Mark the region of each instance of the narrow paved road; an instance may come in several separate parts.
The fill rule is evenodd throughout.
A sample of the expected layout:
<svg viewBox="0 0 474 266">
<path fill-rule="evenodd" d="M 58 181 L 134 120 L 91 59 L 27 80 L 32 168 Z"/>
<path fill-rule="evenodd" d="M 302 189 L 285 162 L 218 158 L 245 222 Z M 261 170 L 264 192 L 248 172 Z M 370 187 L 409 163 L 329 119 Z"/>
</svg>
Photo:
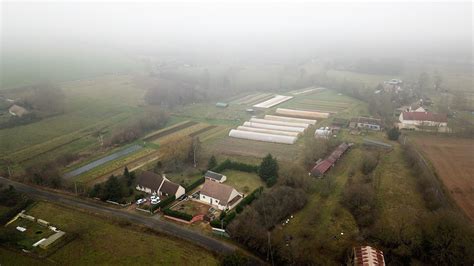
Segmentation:
<svg viewBox="0 0 474 266">
<path fill-rule="evenodd" d="M 222 242 L 210 237 L 163 220 L 131 213 L 109 207 L 75 197 L 48 191 L 10 180 L 0 176 L 0 183 L 6 185 L 12 185 L 19 191 L 29 195 L 33 198 L 59 203 L 101 214 L 107 216 L 112 216 L 138 224 L 146 226 L 160 232 L 184 239 L 210 250 L 221 254 L 224 253 L 230 253 L 237 249 L 236 247 L 230 244 Z"/>
</svg>

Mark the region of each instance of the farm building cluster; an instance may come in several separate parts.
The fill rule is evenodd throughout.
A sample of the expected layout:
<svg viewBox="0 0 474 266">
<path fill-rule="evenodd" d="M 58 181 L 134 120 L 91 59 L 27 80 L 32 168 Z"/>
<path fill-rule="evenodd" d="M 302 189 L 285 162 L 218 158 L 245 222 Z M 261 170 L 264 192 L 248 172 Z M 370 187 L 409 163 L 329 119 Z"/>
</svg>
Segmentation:
<svg viewBox="0 0 474 266">
<path fill-rule="evenodd" d="M 325 173 L 328 172 L 331 167 L 335 165 L 335 164 L 342 156 L 353 144 L 349 143 L 342 143 L 325 159 L 323 160 L 321 159 L 317 161 L 315 165 L 310 172 L 310 175 L 317 176 L 315 177 L 320 177 L 324 176 Z"/>
<path fill-rule="evenodd" d="M 315 119 L 328 118 L 331 113 L 325 112 L 321 112 L 280 108 L 276 108 L 275 115 L 266 115 L 262 118 L 253 117 L 235 129 L 230 130 L 229 136 L 235 138 L 268 142 L 286 144 L 294 144 L 299 136 L 311 125 L 315 125 L 318 121 Z M 266 109 L 277 105 L 293 98 L 293 96 L 276 95 L 272 98 L 263 102 L 253 105 L 254 108 L 261 108 Z"/>
</svg>

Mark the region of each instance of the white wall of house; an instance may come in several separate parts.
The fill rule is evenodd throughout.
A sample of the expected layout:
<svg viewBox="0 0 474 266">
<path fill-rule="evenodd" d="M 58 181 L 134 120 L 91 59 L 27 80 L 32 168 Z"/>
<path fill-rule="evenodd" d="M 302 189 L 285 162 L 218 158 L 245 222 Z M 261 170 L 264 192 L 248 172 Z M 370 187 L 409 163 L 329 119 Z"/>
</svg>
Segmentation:
<svg viewBox="0 0 474 266">
<path fill-rule="evenodd" d="M 425 121 L 427 120 L 404 120 L 403 117 L 403 113 L 399 115 L 400 126 L 401 124 L 400 128 L 412 129 L 416 129 L 419 126 L 442 127 L 447 127 L 447 122 Z"/>
<path fill-rule="evenodd" d="M 185 194 L 185 189 L 181 186 L 179 186 L 175 194 L 175 197 L 178 198 L 183 195 Z"/>
<path fill-rule="evenodd" d="M 220 205 L 220 201 L 219 200 L 206 195 L 200 194 L 200 201 L 205 202 L 203 203 L 209 204 L 213 206 L 218 208 L 220 210 L 225 210 L 227 206 L 223 205 Z"/>
</svg>

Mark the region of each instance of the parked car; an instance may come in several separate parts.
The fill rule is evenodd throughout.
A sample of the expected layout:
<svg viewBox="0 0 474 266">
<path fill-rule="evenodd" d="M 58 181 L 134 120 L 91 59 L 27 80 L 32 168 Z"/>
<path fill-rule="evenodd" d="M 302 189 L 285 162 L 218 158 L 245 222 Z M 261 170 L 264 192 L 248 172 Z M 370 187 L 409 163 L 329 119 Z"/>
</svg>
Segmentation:
<svg viewBox="0 0 474 266">
<path fill-rule="evenodd" d="M 155 198 L 152 198 L 151 200 L 151 204 L 155 205 L 159 203 L 160 201 L 159 197 Z"/>
<path fill-rule="evenodd" d="M 184 194 L 177 199 L 180 201 L 181 201 L 185 199 L 187 199 L 187 195 L 185 194 Z"/>
<path fill-rule="evenodd" d="M 136 204 L 139 205 L 144 203 L 148 200 L 146 198 L 142 198 L 142 199 L 137 200 Z"/>
</svg>

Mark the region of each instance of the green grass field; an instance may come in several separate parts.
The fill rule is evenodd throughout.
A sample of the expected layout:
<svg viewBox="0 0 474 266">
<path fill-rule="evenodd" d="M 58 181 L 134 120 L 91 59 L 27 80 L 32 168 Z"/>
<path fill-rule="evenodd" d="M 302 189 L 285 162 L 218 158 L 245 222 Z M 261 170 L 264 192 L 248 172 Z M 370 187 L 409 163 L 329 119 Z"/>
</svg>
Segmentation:
<svg viewBox="0 0 474 266">
<path fill-rule="evenodd" d="M 303 252 L 313 249 L 314 260 L 331 262 L 343 258 L 345 249 L 359 242 L 358 238 L 360 234 L 359 229 L 351 213 L 341 205 L 341 197 L 349 176 L 349 172 L 356 171 L 355 179 L 362 176 L 359 169 L 362 156 L 366 151 L 362 146 L 356 146 L 337 163 L 327 176 L 322 179 L 313 179 L 313 190 L 318 191 L 328 185 L 328 179 L 335 183 L 333 190 L 327 198 L 323 198 L 318 192 L 312 192 L 308 204 L 299 212 L 295 214 L 293 219 L 287 225 L 278 227 L 273 231 L 276 241 L 282 241 L 288 236 L 293 236 L 292 245 L 293 251 L 297 249 Z M 374 178 L 372 182 L 375 187 L 377 203 L 379 207 L 379 213 L 373 227 L 384 228 L 397 231 L 400 223 L 404 223 L 407 231 L 419 230 L 413 221 L 413 217 L 418 217 L 428 213 L 421 196 L 416 187 L 416 177 L 411 172 L 404 160 L 400 146 L 394 142 L 389 142 L 394 145 L 394 150 L 383 155 L 374 173 Z M 363 137 L 348 135 L 344 138 L 359 143 Z M 383 140 L 383 133 L 373 133 L 371 138 Z"/>
<path fill-rule="evenodd" d="M 106 76 L 89 80 L 69 82 L 60 84 L 66 95 L 66 108 L 63 114 L 56 115 L 31 124 L 0 130 L 0 139 L 5 140 L 0 142 L 1 155 L 16 162 L 22 162 L 27 159 L 50 153 L 58 156 L 63 152 L 72 152 L 83 151 L 88 148 L 93 149 L 98 143 L 97 138 L 92 135 L 98 131 L 108 131 L 119 125 L 131 121 L 143 112 L 142 101 L 144 91 L 136 87 L 129 76 Z"/>
<path fill-rule="evenodd" d="M 265 186 L 258 175 L 255 173 L 250 173 L 233 170 L 225 170 L 220 174 L 227 175 L 227 180 L 223 184 L 229 185 L 233 187 L 238 191 L 247 195 L 256 189 L 261 186 Z"/>
<path fill-rule="evenodd" d="M 50 203 L 40 202 L 29 211 L 31 215 L 40 217 L 58 226 L 65 231 L 72 234 L 77 234 L 77 238 L 60 249 L 49 257 L 48 260 L 57 264 L 80 265 L 94 265 L 101 264 L 128 265 L 132 264 L 137 265 L 151 264 L 170 265 L 214 265 L 218 263 L 216 257 L 205 250 L 192 244 L 160 234 L 139 231 L 126 226 L 122 226 L 101 218 Z M 11 252 L 6 252 L 6 261 L 13 261 Z M 0 254 L 5 252 L 0 250 Z"/>
</svg>

